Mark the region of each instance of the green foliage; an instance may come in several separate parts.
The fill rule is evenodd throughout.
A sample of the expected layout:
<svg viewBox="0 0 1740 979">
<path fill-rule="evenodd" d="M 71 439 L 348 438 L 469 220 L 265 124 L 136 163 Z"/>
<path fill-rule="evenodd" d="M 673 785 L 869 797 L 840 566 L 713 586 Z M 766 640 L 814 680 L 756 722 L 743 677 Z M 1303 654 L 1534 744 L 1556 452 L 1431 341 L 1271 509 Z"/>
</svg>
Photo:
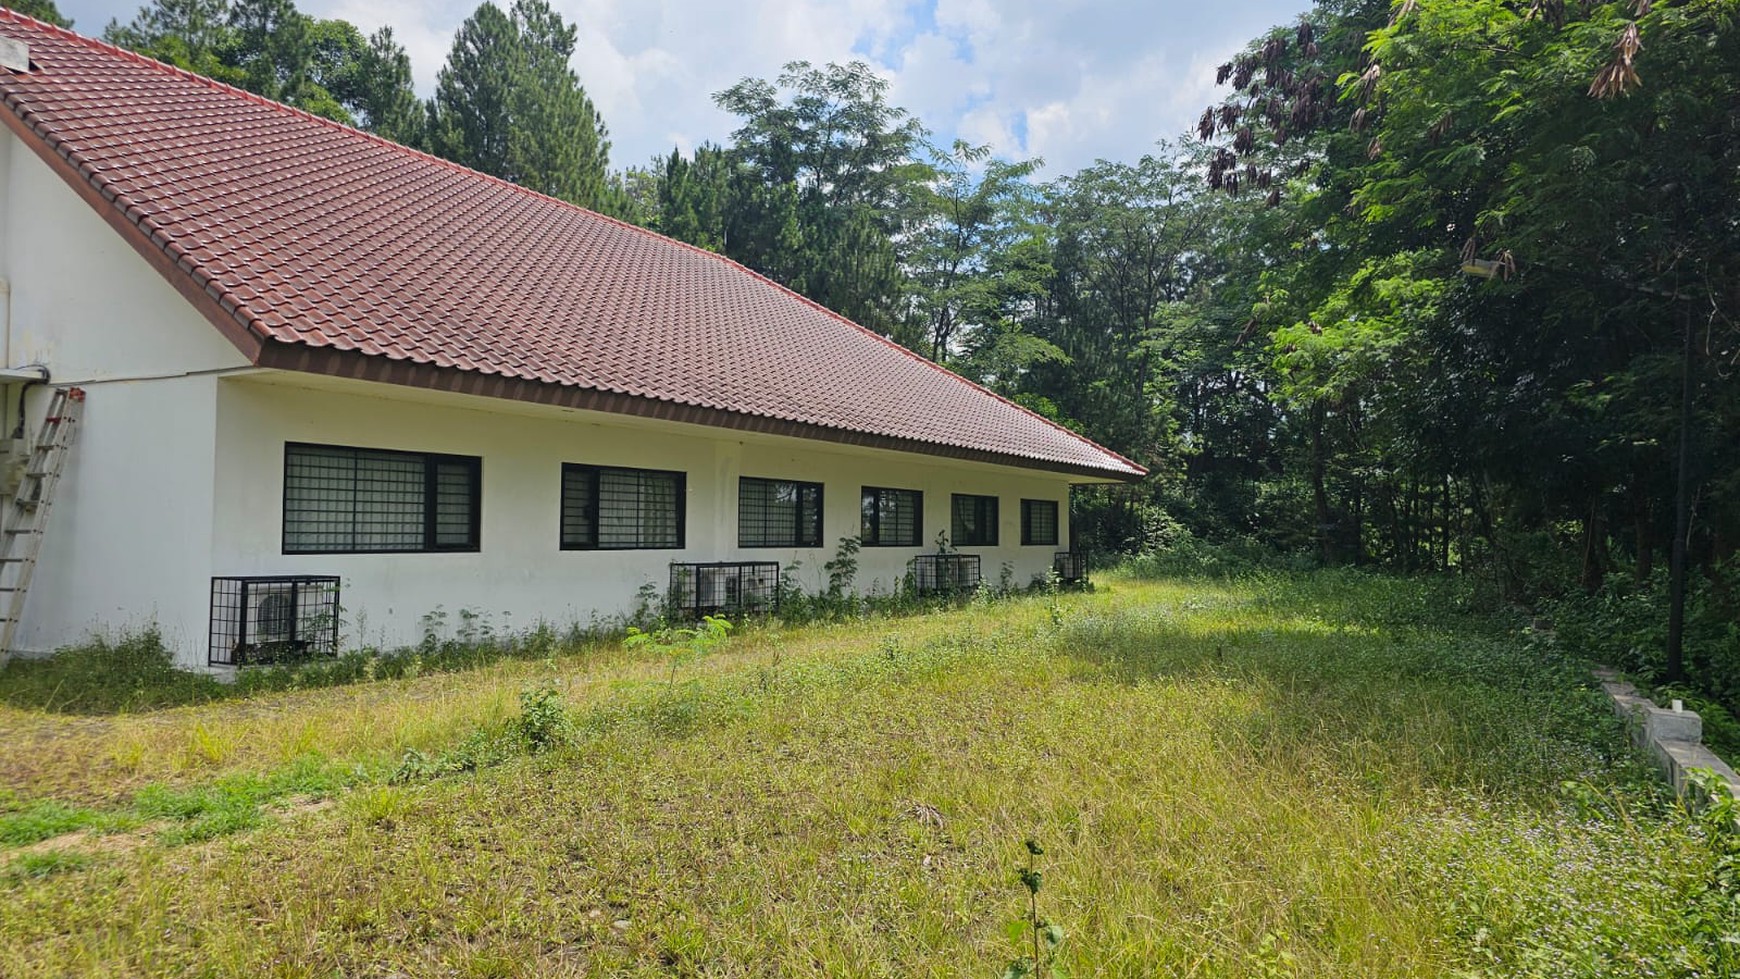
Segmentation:
<svg viewBox="0 0 1740 979">
<path fill-rule="evenodd" d="M 7 5 L 14 11 L 63 28 L 70 28 L 74 25 L 72 20 L 63 16 L 53 0 L 18 0 Z"/>
<path fill-rule="evenodd" d="M 1002 973 L 1004 979 L 1022 979 L 1033 976 L 1062 976 L 1057 961 L 1058 949 L 1065 939 L 1064 929 L 1059 925 L 1042 919 L 1039 914 L 1038 896 L 1043 884 L 1043 875 L 1036 860 L 1046 852 L 1036 840 L 1029 838 L 1025 843 L 1028 864 L 1018 874 L 1019 881 L 1028 894 L 1028 914 L 1014 931 L 1014 936 L 1030 938 L 1031 950 L 1029 954 L 1011 961 Z"/>
<path fill-rule="evenodd" d="M 570 66 L 577 30 L 543 0 L 517 0 L 507 13 L 487 0 L 458 28 L 446 66 L 440 72 L 430 116 L 430 139 L 435 152 L 455 162 L 585 207 L 598 207 L 604 202 L 609 144 L 605 125 Z"/>
<path fill-rule="evenodd" d="M 1693 792 L 1703 799 L 1695 820 L 1711 848 L 1713 861 L 1690 904 L 1696 946 L 1712 966 L 1710 974 L 1733 974 L 1740 970 L 1740 808 L 1726 779 L 1707 769 L 1698 769 L 1687 773 Z"/>
<path fill-rule="evenodd" d="M 1658 571 L 1642 582 L 1623 574 L 1610 575 L 1596 592 L 1573 591 L 1543 600 L 1539 605 L 1542 615 L 1553 624 L 1558 644 L 1620 670 L 1647 687 L 1659 703 L 1678 697 L 1703 717 L 1706 742 L 1724 757 L 1740 757 L 1740 724 L 1734 717 L 1740 710 L 1740 609 L 1736 605 L 1736 586 L 1740 584 L 1740 565 L 1726 564 L 1706 578 L 1694 579 L 1688 593 L 1685 632 L 1686 663 L 1689 679 L 1672 685 L 1666 675 L 1665 648 L 1669 591 L 1665 573 Z"/>
<path fill-rule="evenodd" d="M 692 627 L 660 627 L 649 632 L 630 626 L 623 644 L 631 649 L 646 649 L 664 657 L 670 662 L 670 673 L 667 690 L 674 693 L 677 669 L 681 666 L 694 662 L 724 643 L 728 639 L 732 624 L 726 617 L 709 615 L 703 617 L 699 625 Z"/>
<path fill-rule="evenodd" d="M 523 690 L 520 695 L 520 715 L 516 723 L 515 733 L 531 752 L 536 753 L 567 743 L 574 733 L 574 725 L 561 694 L 552 687 Z"/>
<path fill-rule="evenodd" d="M 106 832 L 126 828 L 130 822 L 124 817 L 44 799 L 24 803 L 0 798 L 0 846 L 22 846 L 76 831 L 88 830 Z"/>
<path fill-rule="evenodd" d="M 416 145 L 421 137 L 421 109 L 412 91 L 408 57 L 386 27 L 367 38 L 347 21 L 315 19 L 299 12 L 291 0 L 154 0 L 126 24 L 111 20 L 103 34 L 110 42 L 269 98 L 343 123 L 357 125 L 388 138 Z"/>
<path fill-rule="evenodd" d="M 840 600 L 851 590 L 858 570 L 858 556 L 862 547 L 861 537 L 853 536 L 840 537 L 834 556 L 823 566 L 828 576 L 827 595 L 831 600 Z"/>
<path fill-rule="evenodd" d="M 58 650 L 54 656 L 43 660 L 12 659 L 0 673 L 0 701 L 21 708 L 73 713 L 108 713 L 145 710 L 190 703 L 201 703 L 231 695 L 226 686 L 210 676 L 177 669 L 156 627 L 138 633 L 116 637 L 99 636 L 82 645 Z"/>
<path fill-rule="evenodd" d="M 6 869 L 6 875 L 14 880 L 38 879 L 88 869 L 95 862 L 89 854 L 51 851 L 47 852 L 23 854 L 13 859 Z"/>
</svg>

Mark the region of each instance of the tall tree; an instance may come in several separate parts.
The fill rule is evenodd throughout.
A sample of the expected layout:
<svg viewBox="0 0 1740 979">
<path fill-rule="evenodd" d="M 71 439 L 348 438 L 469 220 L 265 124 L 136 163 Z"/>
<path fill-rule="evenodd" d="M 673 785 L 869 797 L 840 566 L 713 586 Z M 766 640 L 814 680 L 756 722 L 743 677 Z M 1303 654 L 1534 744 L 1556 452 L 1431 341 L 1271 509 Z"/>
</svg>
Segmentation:
<svg viewBox="0 0 1740 979">
<path fill-rule="evenodd" d="M 363 128 L 387 139 L 418 148 L 425 147 L 427 118 L 425 107 L 414 93 L 410 60 L 404 48 L 398 44 L 390 27 L 382 27 L 369 36 L 366 47 L 359 52 L 345 97 L 353 107 Z"/>
<path fill-rule="evenodd" d="M 458 30 L 447 65 L 441 70 L 431 115 L 431 142 L 437 153 L 464 165 L 587 207 L 601 206 L 607 191 L 608 132 L 570 64 L 578 32 L 543 0 L 516 0 L 509 13 L 486 1 Z"/>
<path fill-rule="evenodd" d="M 411 90 L 409 59 L 384 28 L 369 40 L 347 21 L 314 19 L 300 12 L 289 0 L 156 0 L 126 25 L 111 22 L 104 35 L 112 42 L 292 106 L 404 142 L 416 142 L 420 135 L 422 111 Z"/>
<path fill-rule="evenodd" d="M 739 216 L 726 240 L 727 254 L 871 328 L 922 349 L 923 335 L 909 318 L 898 238 L 914 220 L 916 191 L 929 177 L 929 166 L 915 158 L 926 132 L 905 110 L 886 102 L 887 83 L 862 62 L 817 68 L 806 62 L 792 62 L 775 81 L 747 78 L 714 96 L 716 104 L 743 119 L 733 136 L 733 151 L 760 186 L 736 195 Z"/>
<path fill-rule="evenodd" d="M 48 23 L 65 28 L 70 28 L 74 25 L 72 20 L 63 16 L 53 0 L 15 0 L 7 5 L 15 11 Z"/>
<path fill-rule="evenodd" d="M 991 277 L 993 261 L 1027 231 L 1036 190 L 1029 180 L 1041 161 L 1010 162 L 992 158 L 990 146 L 975 146 L 958 139 L 949 151 L 931 150 L 932 180 L 914 187 L 916 221 L 909 235 L 907 263 L 917 313 L 927 329 L 930 359 L 945 363 L 970 332 L 996 325 L 1000 311 L 996 286 Z"/>
<path fill-rule="evenodd" d="M 247 75 L 228 61 L 228 53 L 233 43 L 229 0 L 153 0 L 124 25 L 112 19 L 103 32 L 106 40 L 176 66 L 238 85 L 246 83 Z"/>
</svg>

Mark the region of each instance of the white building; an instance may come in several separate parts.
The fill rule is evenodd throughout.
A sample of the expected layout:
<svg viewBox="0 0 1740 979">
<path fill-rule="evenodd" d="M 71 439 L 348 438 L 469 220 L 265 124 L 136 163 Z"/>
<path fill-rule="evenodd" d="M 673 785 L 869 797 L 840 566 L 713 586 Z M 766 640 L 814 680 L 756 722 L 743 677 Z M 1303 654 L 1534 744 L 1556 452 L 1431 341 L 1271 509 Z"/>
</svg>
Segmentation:
<svg viewBox="0 0 1740 979">
<path fill-rule="evenodd" d="M 647 582 L 663 594 L 680 563 L 801 562 L 799 586 L 815 591 L 840 538 L 865 535 L 856 586 L 891 591 L 942 532 L 994 582 L 1007 564 L 1019 584 L 1043 574 L 1066 544 L 1069 484 L 1140 479 L 1141 467 L 951 374 L 725 259 L 8 12 L 0 14 L 0 36 L 29 44 L 29 70 L 0 70 L 0 271 L 10 295 L 1 311 L 0 367 L 46 367 L 50 385 L 5 385 L 4 429 L 32 435 L 52 385 L 85 390 L 84 419 L 55 498 L 14 647 L 39 654 L 88 636 L 157 625 L 187 665 L 263 658 L 283 629 L 317 627 L 272 584 L 251 585 L 248 611 L 231 613 L 233 577 L 334 576 L 340 581 L 344 644 L 416 642 L 426 613 L 476 611 L 500 630 L 622 613 Z M 685 596 L 704 605 L 747 599 L 765 574 L 677 569 Z M 306 585 L 297 606 L 326 595 L 324 586 Z"/>
</svg>

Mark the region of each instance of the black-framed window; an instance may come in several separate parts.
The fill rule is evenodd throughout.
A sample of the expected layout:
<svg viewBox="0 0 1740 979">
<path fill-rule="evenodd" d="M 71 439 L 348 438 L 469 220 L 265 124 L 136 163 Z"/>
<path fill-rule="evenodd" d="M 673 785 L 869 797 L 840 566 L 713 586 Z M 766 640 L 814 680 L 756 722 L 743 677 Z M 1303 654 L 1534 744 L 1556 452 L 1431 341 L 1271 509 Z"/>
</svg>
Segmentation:
<svg viewBox="0 0 1740 979">
<path fill-rule="evenodd" d="M 739 547 L 748 548 L 772 547 L 819 547 L 822 543 L 822 484 L 818 483 L 748 477 L 741 477 L 739 499 Z"/>
<path fill-rule="evenodd" d="M 998 545 L 999 525 L 999 497 L 993 496 L 954 494 L 951 503 L 951 542 L 956 546 L 994 546 Z"/>
<path fill-rule="evenodd" d="M 1021 504 L 1022 545 L 1057 545 L 1059 538 L 1059 504 L 1054 500 L 1022 499 Z"/>
<path fill-rule="evenodd" d="M 922 519 L 923 495 L 921 491 L 872 487 L 863 487 L 861 502 L 862 525 L 861 541 L 864 546 L 919 547 L 923 532 Z"/>
<path fill-rule="evenodd" d="M 596 466 L 564 463 L 562 469 L 560 547 L 565 550 L 682 549 L 685 540 L 686 476 L 684 472 Z"/>
<path fill-rule="evenodd" d="M 299 443 L 285 443 L 282 549 L 284 553 L 376 553 L 480 550 L 481 458 L 474 457 Z"/>
</svg>

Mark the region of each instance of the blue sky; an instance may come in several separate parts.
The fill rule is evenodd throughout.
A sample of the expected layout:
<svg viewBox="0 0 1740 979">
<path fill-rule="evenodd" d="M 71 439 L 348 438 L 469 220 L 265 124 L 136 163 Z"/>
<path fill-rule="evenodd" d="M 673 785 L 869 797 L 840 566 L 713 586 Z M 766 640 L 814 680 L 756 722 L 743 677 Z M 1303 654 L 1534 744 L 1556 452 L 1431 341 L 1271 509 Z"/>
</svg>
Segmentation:
<svg viewBox="0 0 1740 979">
<path fill-rule="evenodd" d="M 1098 158 L 1134 160 L 1162 139 L 1179 137 L 1214 97 L 1213 68 L 1267 27 L 1293 22 L 1310 4 L 1304 0 L 822 0 L 551 0 L 580 30 L 574 66 L 612 131 L 612 165 L 620 166 L 729 135 L 733 119 L 713 107 L 709 95 L 746 76 L 773 77 L 785 61 L 868 61 L 891 81 L 891 100 L 911 110 L 945 143 L 957 136 L 992 146 L 1001 157 L 1045 159 L 1047 177 L 1074 171 Z M 300 0 L 302 9 L 319 17 L 342 17 L 367 30 L 390 24 L 411 54 L 419 91 L 428 95 L 457 25 L 477 6 L 475 0 Z M 60 7 L 83 33 L 99 34 L 110 18 L 131 19 L 137 0 L 62 0 Z"/>
</svg>

